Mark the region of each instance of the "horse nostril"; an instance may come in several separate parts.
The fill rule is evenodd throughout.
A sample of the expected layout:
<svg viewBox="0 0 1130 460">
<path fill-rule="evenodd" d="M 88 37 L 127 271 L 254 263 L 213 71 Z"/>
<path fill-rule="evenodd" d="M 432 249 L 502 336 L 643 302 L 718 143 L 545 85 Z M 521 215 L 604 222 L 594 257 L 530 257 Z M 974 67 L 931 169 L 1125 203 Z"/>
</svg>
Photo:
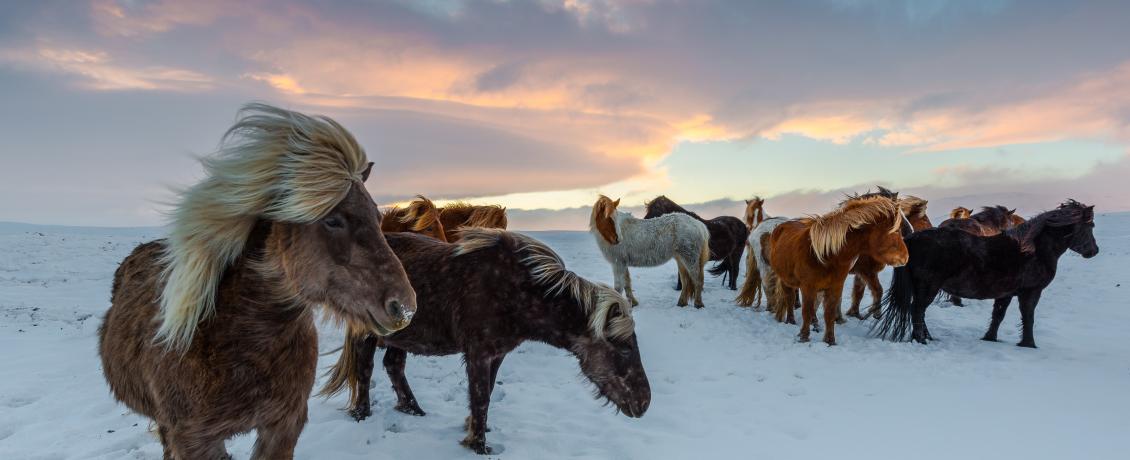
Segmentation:
<svg viewBox="0 0 1130 460">
<path fill-rule="evenodd" d="M 385 306 L 388 316 L 395 319 L 400 319 L 404 314 L 401 303 L 397 300 L 393 299 L 388 301 Z"/>
</svg>

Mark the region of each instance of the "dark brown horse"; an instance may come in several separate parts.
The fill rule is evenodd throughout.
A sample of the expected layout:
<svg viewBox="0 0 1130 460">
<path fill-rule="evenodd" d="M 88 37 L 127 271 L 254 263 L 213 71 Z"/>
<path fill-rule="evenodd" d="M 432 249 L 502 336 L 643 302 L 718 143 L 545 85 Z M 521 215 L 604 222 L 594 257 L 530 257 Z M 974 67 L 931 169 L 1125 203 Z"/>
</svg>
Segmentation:
<svg viewBox="0 0 1130 460">
<path fill-rule="evenodd" d="M 446 241 L 454 243 L 460 240 L 459 232 L 464 228 L 484 228 L 507 229 L 508 221 L 505 208 L 497 205 L 473 205 L 461 202 L 456 202 L 440 208 L 440 219 L 444 229 Z"/>
<path fill-rule="evenodd" d="M 630 302 L 610 287 L 586 280 L 567 270 L 558 255 L 542 243 L 527 236 L 495 229 L 467 228 L 458 244 L 447 244 L 408 233 L 387 234 L 388 243 L 401 260 L 416 291 L 421 307 L 410 327 L 381 339 L 351 327 L 337 363 L 322 393 L 332 394 L 348 386 L 352 392 L 350 414 L 359 420 L 371 415 L 369 389 L 376 347 L 386 347 L 383 363 L 398 399 L 396 410 L 413 415 L 424 415 L 404 375 L 407 353 L 432 356 L 462 354 L 466 364 L 470 409 L 463 445 L 482 455 L 491 453 L 485 438 L 490 397 L 500 365 L 507 354 L 526 341 L 539 341 L 570 352 L 578 358 L 582 372 L 595 386 L 598 392 L 629 417 L 642 417 L 650 403 L 650 388 L 639 354 Z"/>
<path fill-rule="evenodd" d="M 968 218 L 952 217 L 939 224 L 939 228 L 951 228 L 958 229 L 977 236 L 993 236 L 1024 223 L 1025 219 L 1015 213 L 1015 209 L 1009 209 L 1003 206 L 984 206 L 980 212 L 969 214 L 970 210 L 958 207 L 950 215 L 964 214 Z M 949 302 L 956 306 L 964 306 L 961 298 L 953 295 L 948 295 Z"/>
<path fill-rule="evenodd" d="M 384 214 L 381 226 L 382 232 L 412 232 L 435 238 L 441 241 L 447 241 L 439 210 L 432 201 L 418 194 L 415 199 L 406 208 L 393 207 Z"/>
<path fill-rule="evenodd" d="M 799 336 L 800 342 L 807 342 L 815 321 L 817 297 L 823 295 L 825 322 L 824 342 L 835 345 L 835 328 L 844 281 L 858 257 L 870 257 L 888 265 L 900 266 L 907 262 L 907 250 L 900 231 L 904 225 L 904 220 L 895 202 L 883 195 L 850 199 L 829 214 L 778 223 L 768 238 L 768 257 L 777 285 L 773 292 L 767 292 L 771 309 L 776 312 L 786 311 L 790 317 L 799 290 L 801 300 L 802 320 Z"/>
<path fill-rule="evenodd" d="M 860 257 L 856 262 L 851 271 L 854 276 L 850 307 L 847 316 L 863 319 L 869 316 L 878 317 L 881 313 L 882 286 L 878 276 L 886 265 L 871 257 Z M 900 210 L 908 221 L 912 231 L 920 231 L 933 226 L 927 215 L 927 200 L 912 196 L 899 197 L 897 194 L 879 186 L 880 191 L 876 194 L 888 196 L 897 202 Z M 869 290 L 872 298 L 872 303 L 866 314 L 860 314 L 860 306 L 865 290 Z"/>
<path fill-rule="evenodd" d="M 730 216 L 721 216 L 708 220 L 682 207 L 665 196 L 661 195 L 646 204 L 646 212 L 645 219 L 649 219 L 672 213 L 678 213 L 687 215 L 705 224 L 709 232 L 710 260 L 720 262 L 707 271 L 715 276 L 723 275 L 723 284 L 728 280 L 730 290 L 736 290 L 736 279 L 739 273 L 740 263 L 749 233 L 749 228 L 738 218 Z M 676 288 L 682 289 L 681 276 Z"/>
<path fill-rule="evenodd" d="M 99 330 L 99 349 L 105 378 L 118 401 L 155 422 L 166 459 L 226 459 L 224 440 L 256 429 L 255 459 L 289 459 L 307 418 L 307 401 L 315 379 L 318 351 L 313 309 L 319 304 L 351 327 L 384 335 L 407 326 L 415 310 L 415 297 L 402 267 L 382 236 L 377 208 L 362 184 L 369 172 L 366 156 L 351 134 L 331 119 L 306 115 L 259 104 L 247 105 L 216 156 L 203 160 L 207 178 L 184 192 L 174 214 L 169 238 L 139 245 L 116 269 L 112 291 L 112 303 Z"/>
</svg>

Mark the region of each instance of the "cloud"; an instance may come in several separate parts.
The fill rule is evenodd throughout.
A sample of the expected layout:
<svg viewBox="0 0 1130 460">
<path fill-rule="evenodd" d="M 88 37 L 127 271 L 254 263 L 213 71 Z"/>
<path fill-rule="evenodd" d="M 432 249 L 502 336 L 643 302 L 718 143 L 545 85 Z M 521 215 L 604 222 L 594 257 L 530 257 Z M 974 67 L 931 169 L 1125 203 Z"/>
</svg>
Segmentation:
<svg viewBox="0 0 1130 460">
<path fill-rule="evenodd" d="M 211 89 L 214 84 L 213 78 L 201 73 L 185 69 L 159 66 L 132 67 L 115 62 L 107 52 L 103 51 L 68 48 L 57 48 L 42 46 L 29 49 L 0 50 L 0 62 L 43 72 L 64 74 L 76 78 L 80 87 L 101 91 L 136 90 L 197 91 Z"/>
</svg>

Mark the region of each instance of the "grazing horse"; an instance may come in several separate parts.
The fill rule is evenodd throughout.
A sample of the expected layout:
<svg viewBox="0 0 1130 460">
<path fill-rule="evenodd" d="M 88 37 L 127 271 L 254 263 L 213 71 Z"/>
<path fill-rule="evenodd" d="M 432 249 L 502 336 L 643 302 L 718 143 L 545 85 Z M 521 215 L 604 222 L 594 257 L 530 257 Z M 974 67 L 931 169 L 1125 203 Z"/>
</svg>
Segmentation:
<svg viewBox="0 0 1130 460">
<path fill-rule="evenodd" d="M 672 213 L 681 213 L 692 217 L 705 225 L 710 235 L 709 244 L 711 256 L 710 260 L 720 261 L 716 266 L 710 269 L 709 273 L 714 276 L 724 275 L 722 283 L 726 283 L 726 276 L 729 276 L 729 286 L 730 290 L 736 290 L 736 280 L 739 270 L 741 257 L 746 245 L 749 231 L 742 221 L 733 216 L 721 216 L 706 221 L 695 213 L 685 209 L 665 196 L 662 195 L 645 204 L 646 210 L 645 220 Z M 676 289 L 682 289 L 681 280 L 677 285 Z"/>
<path fill-rule="evenodd" d="M 393 207 L 384 214 L 381 226 L 382 231 L 386 233 L 393 232 L 408 232 L 417 233 L 447 242 L 447 238 L 440 217 L 440 212 L 433 202 L 421 195 L 417 195 L 415 199 L 405 208 Z"/>
<path fill-rule="evenodd" d="M 1010 228 L 1017 226 L 1025 221 L 1021 216 L 1016 215 L 1015 209 L 1010 210 L 1002 205 L 984 207 L 978 212 L 974 214 L 969 214 L 970 210 L 963 208 L 955 209 L 951 215 L 957 214 L 958 209 L 964 210 L 965 218 L 954 218 L 948 219 L 939 224 L 940 227 L 960 229 L 974 235 L 985 236 L 990 236 L 998 234 Z M 949 294 L 948 299 L 952 304 L 959 307 L 963 306 L 961 297 Z"/>
<path fill-rule="evenodd" d="M 321 305 L 334 317 L 356 329 L 385 335 L 406 327 L 415 311 L 415 296 L 402 267 L 381 233 L 378 209 L 363 185 L 371 165 L 353 136 L 335 121 L 259 104 L 246 105 L 215 156 L 203 159 L 206 178 L 180 194 L 168 239 L 141 244 L 117 267 L 112 288 L 112 303 L 99 330 L 99 349 L 104 375 L 116 399 L 155 422 L 166 459 L 212 459 L 227 458 L 224 440 L 256 429 L 253 459 L 289 459 L 307 419 L 307 401 L 315 379 L 318 350 L 314 308 Z"/>
<path fill-rule="evenodd" d="M 360 420 L 371 415 L 369 389 L 376 347 L 386 347 L 383 363 L 397 397 L 396 410 L 413 415 L 424 416 L 404 375 L 407 353 L 434 356 L 462 353 L 466 364 L 470 409 L 463 445 L 482 455 L 492 453 L 485 440 L 488 406 L 499 368 L 506 355 L 525 341 L 539 341 L 570 352 L 578 358 L 582 373 L 595 385 L 597 392 L 629 417 L 642 417 L 650 404 L 650 388 L 639 353 L 629 301 L 606 285 L 590 282 L 567 270 L 558 255 L 547 246 L 531 237 L 495 229 L 466 229 L 458 244 L 448 244 L 406 233 L 386 235 L 390 245 L 402 262 L 423 306 L 413 320 L 412 326 L 390 336 L 378 338 L 366 331 L 350 328 L 337 364 L 332 369 L 323 394 L 333 394 L 348 385 L 351 391 L 351 415 Z"/>
<path fill-rule="evenodd" d="M 704 307 L 701 297 L 704 283 L 704 266 L 709 257 L 709 233 L 704 223 L 680 212 L 649 219 L 637 219 L 625 212 L 618 211 L 619 199 L 614 201 L 601 194 L 593 207 L 590 219 L 590 230 L 603 256 L 612 265 L 616 291 L 625 293 L 633 306 L 639 305 L 631 286 L 629 267 L 651 267 L 660 265 L 674 258 L 678 267 L 678 275 L 683 286 L 677 305 L 686 307 L 689 297 L 694 298 L 696 308 Z"/>
<path fill-rule="evenodd" d="M 993 236 L 980 236 L 952 227 L 941 227 L 913 234 L 906 241 L 910 254 L 910 263 L 894 270 L 891 285 L 884 299 L 885 311 L 881 320 L 873 325 L 872 333 L 889 340 L 905 340 L 909 331 L 911 339 L 924 344 L 933 339 L 923 319 L 927 308 L 941 290 L 967 298 L 994 299 L 991 324 L 982 340 L 996 341 L 998 328 L 1013 297 L 1018 297 L 1022 319 L 1022 340 L 1016 345 L 1035 348 L 1033 333 L 1034 311 L 1042 292 L 1054 279 L 1059 258 L 1069 249 L 1086 258 L 1094 257 L 1100 251 L 1093 235 L 1094 221 L 1094 207 L 1070 200 L 1054 210 L 1045 212 L 1014 228 Z"/>
<path fill-rule="evenodd" d="M 769 244 L 767 257 L 776 280 L 776 296 L 769 295 L 770 304 L 779 310 L 789 306 L 799 290 L 801 296 L 802 316 L 799 337 L 800 342 L 807 342 L 815 319 L 817 297 L 823 295 L 825 322 L 824 343 L 835 345 L 835 328 L 844 281 L 858 257 L 871 257 L 884 264 L 898 266 L 907 262 L 907 251 L 900 230 L 904 228 L 904 217 L 893 200 L 882 196 L 851 198 L 829 214 L 782 222 L 777 225 L 768 239 Z"/>
<path fill-rule="evenodd" d="M 751 231 L 767 218 L 763 208 L 764 204 L 764 199 L 756 196 L 750 200 L 745 200 L 746 206 L 744 216 L 744 220 L 747 228 Z"/>
<path fill-rule="evenodd" d="M 457 242 L 460 238 L 460 231 L 465 228 L 486 228 L 507 229 L 508 221 L 504 207 L 496 205 L 473 205 L 461 202 L 455 202 L 440 209 L 440 219 L 448 242 Z"/>
<path fill-rule="evenodd" d="M 851 306 L 846 314 L 861 320 L 869 316 L 878 317 L 881 311 L 880 307 L 882 292 L 882 286 L 878 275 L 886 265 L 873 258 L 861 257 L 856 262 L 851 271 L 854 276 L 851 298 Z M 927 209 L 928 201 L 914 196 L 899 197 L 896 193 L 879 186 L 878 195 L 888 196 L 896 201 L 900 210 L 907 220 L 911 231 L 918 231 L 934 227 L 927 215 Z M 860 307 L 865 289 L 870 291 L 872 303 L 866 314 L 860 314 Z"/>
</svg>

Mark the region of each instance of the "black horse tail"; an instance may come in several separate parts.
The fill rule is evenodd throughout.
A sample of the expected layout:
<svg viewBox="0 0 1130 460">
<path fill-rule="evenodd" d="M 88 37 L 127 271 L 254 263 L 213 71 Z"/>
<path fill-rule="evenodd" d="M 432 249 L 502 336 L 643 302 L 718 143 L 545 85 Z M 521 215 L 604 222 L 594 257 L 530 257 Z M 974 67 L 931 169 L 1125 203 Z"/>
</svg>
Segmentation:
<svg viewBox="0 0 1130 460">
<path fill-rule="evenodd" d="M 727 256 L 713 266 L 712 268 L 708 269 L 709 274 L 713 276 L 719 276 L 728 273 L 732 267 L 729 255 Z M 725 277 L 722 281 L 725 282 Z"/>
<path fill-rule="evenodd" d="M 883 312 L 881 318 L 873 324 L 870 331 L 871 335 L 893 341 L 903 341 L 907 339 L 912 329 L 912 309 L 915 287 L 911 272 L 908 265 L 893 268 L 893 273 L 890 285 L 882 300 Z"/>
</svg>

